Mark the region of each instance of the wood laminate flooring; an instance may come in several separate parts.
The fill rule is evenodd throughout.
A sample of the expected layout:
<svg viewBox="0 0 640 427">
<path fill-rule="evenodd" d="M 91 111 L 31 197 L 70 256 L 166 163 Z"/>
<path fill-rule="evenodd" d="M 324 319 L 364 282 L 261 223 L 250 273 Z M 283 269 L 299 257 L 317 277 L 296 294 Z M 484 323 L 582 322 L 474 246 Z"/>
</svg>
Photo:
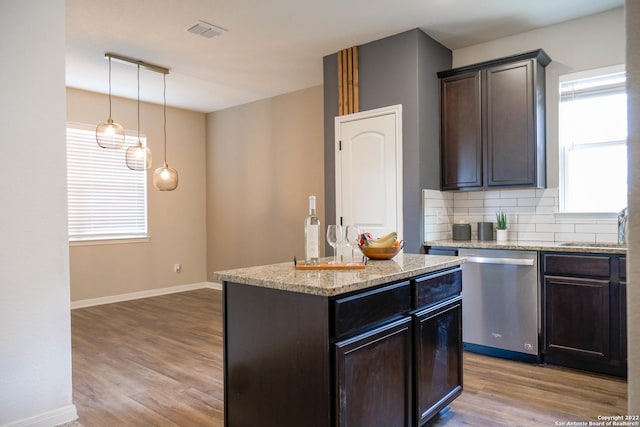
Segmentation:
<svg viewBox="0 0 640 427">
<path fill-rule="evenodd" d="M 118 426 L 223 426 L 222 335 L 221 291 L 202 289 L 188 292 L 72 310 L 73 398 L 79 414 L 79 420 L 85 427 Z M 558 426 L 562 423 L 594 420 L 600 415 L 623 415 L 627 413 L 627 384 L 623 380 L 555 367 L 533 365 L 466 353 L 464 357 L 464 390 L 462 396 L 453 402 L 449 411 L 434 420 L 431 426 Z"/>
</svg>

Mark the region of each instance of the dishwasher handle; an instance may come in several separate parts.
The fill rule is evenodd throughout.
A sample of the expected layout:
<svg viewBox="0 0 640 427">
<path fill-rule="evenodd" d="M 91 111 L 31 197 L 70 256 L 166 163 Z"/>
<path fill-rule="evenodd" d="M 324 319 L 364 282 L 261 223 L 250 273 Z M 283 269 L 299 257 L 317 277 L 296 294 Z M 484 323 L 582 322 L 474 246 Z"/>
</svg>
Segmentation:
<svg viewBox="0 0 640 427">
<path fill-rule="evenodd" d="M 485 257 L 471 256 L 465 256 L 465 262 L 475 263 L 482 264 L 492 264 L 507 265 L 530 266 L 534 266 L 534 259 L 501 258 Z"/>
</svg>

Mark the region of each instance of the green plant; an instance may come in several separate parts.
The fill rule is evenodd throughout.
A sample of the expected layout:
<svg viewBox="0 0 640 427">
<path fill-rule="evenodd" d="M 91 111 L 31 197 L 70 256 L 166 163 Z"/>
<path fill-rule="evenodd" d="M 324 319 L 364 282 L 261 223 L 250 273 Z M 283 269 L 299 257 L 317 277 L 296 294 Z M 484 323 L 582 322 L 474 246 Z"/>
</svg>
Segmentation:
<svg viewBox="0 0 640 427">
<path fill-rule="evenodd" d="M 501 211 L 500 211 L 496 213 L 497 225 L 497 229 L 500 230 L 506 230 L 507 226 L 507 222 L 506 213 Z"/>
</svg>

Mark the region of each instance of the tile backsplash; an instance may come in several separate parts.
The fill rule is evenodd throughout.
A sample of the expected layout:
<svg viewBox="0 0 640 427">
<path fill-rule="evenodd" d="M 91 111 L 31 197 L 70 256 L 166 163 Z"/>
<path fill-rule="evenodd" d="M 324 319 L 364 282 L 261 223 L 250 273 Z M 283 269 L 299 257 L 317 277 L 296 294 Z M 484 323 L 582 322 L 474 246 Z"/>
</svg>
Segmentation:
<svg viewBox="0 0 640 427">
<path fill-rule="evenodd" d="M 514 190 L 497 190 L 462 192 L 443 192 L 435 190 L 423 190 L 424 236 L 425 241 L 448 240 L 452 238 L 451 224 L 462 221 L 472 224 L 472 239 L 477 238 L 477 222 L 485 221 L 496 223 L 495 213 L 502 210 L 507 213 L 508 237 L 511 241 L 585 242 L 617 242 L 617 218 L 558 215 L 559 197 L 558 189 L 516 189 Z"/>
</svg>

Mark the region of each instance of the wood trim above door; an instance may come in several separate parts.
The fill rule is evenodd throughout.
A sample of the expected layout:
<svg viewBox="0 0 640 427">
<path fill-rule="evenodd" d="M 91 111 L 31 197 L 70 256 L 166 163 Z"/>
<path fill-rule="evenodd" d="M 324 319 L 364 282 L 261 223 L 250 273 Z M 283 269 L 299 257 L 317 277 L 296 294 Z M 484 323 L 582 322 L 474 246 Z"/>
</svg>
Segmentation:
<svg viewBox="0 0 640 427">
<path fill-rule="evenodd" d="M 359 83 L 358 68 L 358 50 L 356 46 L 339 51 L 337 54 L 338 60 L 338 114 L 341 115 L 356 113 L 359 111 L 359 91 L 358 87 Z"/>
</svg>

